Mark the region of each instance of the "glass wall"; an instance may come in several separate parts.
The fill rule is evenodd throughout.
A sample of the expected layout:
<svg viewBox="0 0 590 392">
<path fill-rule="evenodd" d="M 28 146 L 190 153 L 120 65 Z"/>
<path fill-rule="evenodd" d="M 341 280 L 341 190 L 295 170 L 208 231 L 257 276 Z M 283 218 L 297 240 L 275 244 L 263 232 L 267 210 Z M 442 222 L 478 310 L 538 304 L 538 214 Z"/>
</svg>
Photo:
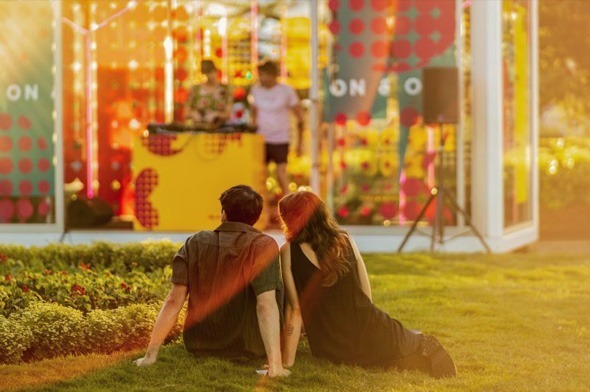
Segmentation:
<svg viewBox="0 0 590 392">
<path fill-rule="evenodd" d="M 455 1 L 322 1 L 318 1 L 319 13 L 320 124 L 318 137 L 321 194 L 330 203 L 339 222 L 348 225 L 401 226 L 414 223 L 436 184 L 440 142 L 444 142 L 443 181 L 470 213 L 471 104 L 470 69 L 470 2 L 462 3 L 459 11 Z M 72 103 L 64 106 L 65 183 L 81 197 L 100 197 L 113 207 L 115 215 L 133 216 L 136 198 L 133 181 L 133 144 L 150 121 L 184 121 L 183 105 L 191 85 L 203 79 L 199 67 L 200 59 L 212 59 L 220 71 L 220 78 L 232 88 L 249 88 L 256 80 L 256 61 L 267 56 L 280 62 L 281 80 L 295 87 L 306 106 L 313 104 L 306 100 L 310 86 L 310 2 L 261 0 L 248 2 L 168 0 L 126 1 L 67 0 L 62 3 L 63 13 L 64 101 Z M 505 33 L 505 86 L 506 98 L 505 157 L 506 206 L 511 205 L 508 222 L 518 222 L 531 216 L 522 198 L 530 187 L 521 178 L 530 174 L 517 157 L 529 151 L 521 133 L 529 128 L 518 115 L 528 103 L 526 91 L 520 95 L 514 70 L 522 66 L 522 58 L 515 58 L 513 49 L 523 37 Z M 461 72 L 460 124 L 433 125 L 424 123 L 422 106 L 424 69 L 432 67 L 458 67 Z M 308 184 L 311 167 L 311 137 L 308 129 L 304 134 L 304 155 L 290 154 L 288 169 L 292 190 Z M 526 22 L 526 2 L 506 1 L 505 31 L 514 31 L 514 14 Z M 282 196 L 271 169 L 266 188 L 273 199 Z M 443 214 L 445 225 L 457 225 L 457 215 L 445 204 Z M 437 203 L 431 203 L 422 218 L 424 224 L 433 223 Z M 150 145 L 150 151 L 165 155 L 171 153 L 168 145 Z"/>
<path fill-rule="evenodd" d="M 444 184 L 456 193 L 457 163 L 457 124 L 430 125 L 424 123 L 422 102 L 423 90 L 423 70 L 428 67 L 457 67 L 456 5 L 453 1 L 427 2 L 408 0 L 401 0 L 396 2 L 374 1 L 324 2 L 324 22 L 329 32 L 329 66 L 323 70 L 324 102 L 323 117 L 327 128 L 331 129 L 332 152 L 326 160 L 331 164 L 330 189 L 327 196 L 332 202 L 335 215 L 340 223 L 348 225 L 369 225 L 386 226 L 405 225 L 417 219 L 427 200 L 436 181 L 435 170 L 440 143 L 444 142 Z M 444 205 L 443 216 L 446 225 L 455 225 L 456 217 L 452 210 Z M 423 218 L 425 222 L 433 222 L 437 203 L 431 203 Z"/>
<path fill-rule="evenodd" d="M 148 122 L 184 121 L 183 107 L 191 85 L 204 79 L 199 66 L 201 59 L 212 59 L 230 88 L 247 90 L 257 79 L 255 63 L 267 56 L 280 63 L 280 80 L 294 87 L 315 121 L 318 108 L 319 124 L 306 124 L 303 156 L 289 155 L 290 190 L 294 190 L 320 177 L 319 188 L 340 223 L 348 225 L 405 226 L 415 222 L 437 184 L 436 168 L 442 163 L 444 183 L 456 196 L 460 204 L 482 222 L 498 222 L 498 227 L 486 225 L 486 234 L 497 235 L 502 225 L 507 228 L 533 220 L 533 188 L 531 108 L 536 98 L 531 92 L 531 22 L 536 4 L 527 0 L 507 0 L 491 3 L 407 0 L 319 0 L 315 3 L 303 0 L 200 1 L 188 0 L 62 0 L 33 0 L 26 2 L 0 2 L 2 28 L 23 40 L 2 40 L 0 48 L 7 62 L 0 78 L 0 223 L 56 223 L 61 213 L 61 171 L 57 170 L 62 148 L 59 131 L 63 122 L 64 179 L 66 195 L 77 198 L 103 200 L 116 216 L 136 220 L 138 194 L 134 186 L 133 158 L 136 142 L 158 155 L 171 155 L 184 147 L 163 138 L 142 138 Z M 424 121 L 425 70 L 434 67 L 460 69 L 460 122 L 429 125 Z M 491 198 L 503 201 L 493 216 L 504 214 L 502 222 L 482 216 L 482 211 L 490 212 L 489 183 L 499 192 Z M 502 66 L 493 66 L 503 74 L 499 78 L 484 65 L 499 59 L 500 43 L 489 30 L 502 28 Z M 266 187 L 275 202 L 282 195 L 271 168 Z M 484 106 L 473 93 L 471 78 L 485 80 Z M 319 70 L 319 102 L 308 99 L 312 86 L 312 70 Z M 445 225 L 462 225 L 458 216 L 445 205 L 443 215 Z M 63 86 L 63 110 L 53 102 L 53 81 Z M 318 41 L 312 35 L 312 5 L 319 8 Z M 432 224 L 437 207 L 433 202 L 420 220 L 422 225 Z M 471 184 L 493 176 L 490 169 L 499 176 L 481 187 Z M 482 31 L 470 27 L 472 17 L 484 22 Z M 482 56 L 470 56 L 477 48 L 491 48 Z M 470 164 L 483 156 L 491 157 L 483 165 Z M 319 55 L 312 59 L 310 45 L 318 45 Z M 472 142 L 480 154 L 471 154 Z M 502 83 L 502 89 L 495 89 L 498 78 Z M 61 49 L 57 54 L 51 51 L 54 45 Z M 62 14 L 56 18 L 52 5 Z M 471 171 L 486 175 L 471 177 Z M 484 196 L 476 192 L 486 187 Z"/>
<path fill-rule="evenodd" d="M 63 24 L 63 74 L 65 179 L 67 192 L 88 199 L 99 198 L 111 206 L 115 215 L 132 215 L 134 197 L 132 165 L 132 151 L 134 139 L 143 132 L 148 121 L 165 121 L 165 68 L 166 60 L 164 43 L 169 31 L 169 8 L 166 0 L 140 2 L 118 1 L 83 1 L 67 0 L 62 2 Z"/>
<path fill-rule="evenodd" d="M 256 80 L 256 63 L 263 58 L 271 58 L 280 64 L 281 80 L 293 86 L 302 98 L 306 98 L 310 83 L 310 37 L 309 2 L 268 0 L 240 1 L 147 0 L 143 1 L 115 0 L 64 0 L 61 4 L 63 16 L 63 46 L 64 114 L 65 183 L 68 195 L 79 200 L 100 199 L 112 208 L 115 216 L 132 219 L 136 200 L 133 177 L 133 143 L 140 138 L 148 122 L 184 122 L 183 108 L 191 86 L 204 80 L 199 66 L 201 59 L 212 59 L 220 71 L 220 79 L 232 89 L 243 88 L 247 90 Z M 291 158 L 289 168 L 293 189 L 308 183 L 310 163 L 307 156 Z M 151 152 L 160 155 L 173 154 L 169 138 L 151 138 L 145 140 Z M 267 185 L 269 192 L 275 198 L 281 197 L 279 184 L 270 176 Z"/>
<path fill-rule="evenodd" d="M 183 121 L 183 105 L 191 85 L 203 79 L 198 65 L 201 59 L 212 59 L 220 70 L 220 78 L 233 88 L 250 86 L 256 79 L 256 62 L 265 56 L 280 62 L 281 80 L 296 88 L 305 105 L 310 85 L 310 3 L 299 1 L 201 2 L 153 0 L 138 2 L 119 0 L 107 2 L 68 0 L 63 2 L 64 25 L 64 101 L 71 102 L 64 110 L 65 164 L 65 182 L 82 197 L 99 197 L 113 207 L 115 215 L 133 215 L 135 197 L 132 167 L 133 140 L 141 134 L 149 121 Z M 457 124 L 432 125 L 424 123 L 422 103 L 424 67 L 457 67 L 456 5 L 453 1 L 428 2 L 401 0 L 396 2 L 378 1 L 320 1 L 319 51 L 321 124 L 318 142 L 321 150 L 320 169 L 321 194 L 329 201 L 340 224 L 392 226 L 413 223 L 424 206 L 436 181 L 436 167 L 440 143 L 444 142 L 444 184 L 457 194 Z M 309 130 L 304 135 L 304 154 L 300 157 L 290 154 L 288 169 L 292 189 L 309 184 L 311 140 Z M 282 196 L 271 167 L 267 187 L 272 199 Z M 443 215 L 446 225 L 456 224 L 456 215 L 445 205 Z M 427 223 L 433 221 L 437 205 L 431 202 L 422 219 Z M 167 146 L 153 146 L 149 151 L 168 154 Z"/>
<path fill-rule="evenodd" d="M 531 81 L 530 64 L 530 17 L 528 0 L 504 0 L 502 9 L 503 33 L 502 50 L 503 72 L 503 142 L 504 227 L 509 227 L 532 219 L 532 196 L 531 161 L 530 102 Z"/>
</svg>

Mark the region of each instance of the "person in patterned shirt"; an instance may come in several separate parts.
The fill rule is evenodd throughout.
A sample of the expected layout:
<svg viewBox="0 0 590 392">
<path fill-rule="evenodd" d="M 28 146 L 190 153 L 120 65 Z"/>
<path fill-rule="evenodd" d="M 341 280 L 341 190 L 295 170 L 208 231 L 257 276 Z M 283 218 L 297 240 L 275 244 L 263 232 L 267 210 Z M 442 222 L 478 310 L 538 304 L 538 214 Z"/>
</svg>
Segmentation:
<svg viewBox="0 0 590 392">
<path fill-rule="evenodd" d="M 218 78 L 218 70 L 212 60 L 201 60 L 201 71 L 207 78 L 205 82 L 194 85 L 191 89 L 187 100 L 185 104 L 185 119 L 192 122 L 195 125 L 203 125 L 208 128 L 215 128 L 220 126 L 229 118 L 232 98 L 227 85 L 221 83 Z"/>
</svg>

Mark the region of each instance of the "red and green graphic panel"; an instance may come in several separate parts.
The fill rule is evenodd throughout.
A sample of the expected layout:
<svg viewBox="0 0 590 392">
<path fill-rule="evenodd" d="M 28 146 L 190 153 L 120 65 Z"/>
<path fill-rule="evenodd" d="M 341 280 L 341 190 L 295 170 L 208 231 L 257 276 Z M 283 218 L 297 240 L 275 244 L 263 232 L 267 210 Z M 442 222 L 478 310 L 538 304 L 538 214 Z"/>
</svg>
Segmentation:
<svg viewBox="0 0 590 392">
<path fill-rule="evenodd" d="M 0 55 L 2 59 L 2 71 L 0 75 L 0 223 L 54 223 L 55 172 L 54 153 L 54 124 L 53 120 L 54 102 L 52 94 L 54 77 L 52 72 L 54 61 L 52 48 L 54 40 L 52 27 L 53 13 L 50 0 L 32 0 L 28 1 L 0 1 Z"/>
<path fill-rule="evenodd" d="M 430 195 L 436 147 L 432 129 L 422 122 L 423 70 L 428 67 L 456 67 L 456 44 L 457 2 L 453 0 L 327 0 L 331 18 L 327 26 L 332 38 L 331 66 L 324 72 L 324 120 L 334 124 L 336 143 L 331 159 L 334 164 L 334 178 L 333 197 L 335 214 L 340 223 L 366 225 L 402 225 L 417 218 L 420 210 Z M 433 219 L 433 211 L 427 210 L 425 216 L 429 220 Z"/>
</svg>

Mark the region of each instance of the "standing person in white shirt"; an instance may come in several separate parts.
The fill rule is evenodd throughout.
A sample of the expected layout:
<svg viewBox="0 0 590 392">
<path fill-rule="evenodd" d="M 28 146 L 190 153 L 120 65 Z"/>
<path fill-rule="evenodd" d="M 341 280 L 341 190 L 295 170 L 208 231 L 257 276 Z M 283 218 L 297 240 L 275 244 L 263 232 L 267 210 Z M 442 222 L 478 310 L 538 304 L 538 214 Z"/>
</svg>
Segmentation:
<svg viewBox="0 0 590 392">
<path fill-rule="evenodd" d="M 288 194 L 287 158 L 290 144 L 290 113 L 294 114 L 297 120 L 297 127 L 298 135 L 296 143 L 296 152 L 297 156 L 301 155 L 301 142 L 304 125 L 304 113 L 297 95 L 292 87 L 278 82 L 279 70 L 277 65 L 273 61 L 264 60 L 257 65 L 259 80 L 250 90 L 250 99 L 252 120 L 257 127 L 257 132 L 264 136 L 265 146 L 265 164 L 275 161 L 277 179 L 282 189 L 283 196 Z"/>
</svg>

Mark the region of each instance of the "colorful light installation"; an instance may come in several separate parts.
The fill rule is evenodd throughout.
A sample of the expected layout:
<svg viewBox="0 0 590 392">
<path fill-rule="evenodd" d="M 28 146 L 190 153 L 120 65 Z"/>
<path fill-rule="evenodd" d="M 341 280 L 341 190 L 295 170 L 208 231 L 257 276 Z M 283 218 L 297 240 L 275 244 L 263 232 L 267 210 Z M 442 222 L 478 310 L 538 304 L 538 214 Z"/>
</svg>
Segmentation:
<svg viewBox="0 0 590 392">
<path fill-rule="evenodd" d="M 86 106 L 86 167 L 87 181 L 86 194 L 89 199 L 94 198 L 99 186 L 98 179 L 98 168 L 97 153 L 98 149 L 97 138 L 97 134 L 98 128 L 96 119 L 97 103 L 97 97 L 96 92 L 97 88 L 96 75 L 97 70 L 96 53 L 96 38 L 94 33 L 125 13 L 133 9 L 137 6 L 137 0 L 130 0 L 126 6 L 98 23 L 91 22 L 89 29 L 63 16 L 62 21 L 84 37 L 85 68 Z M 94 2 L 90 7 L 91 16 L 96 10 L 97 5 Z"/>
</svg>

